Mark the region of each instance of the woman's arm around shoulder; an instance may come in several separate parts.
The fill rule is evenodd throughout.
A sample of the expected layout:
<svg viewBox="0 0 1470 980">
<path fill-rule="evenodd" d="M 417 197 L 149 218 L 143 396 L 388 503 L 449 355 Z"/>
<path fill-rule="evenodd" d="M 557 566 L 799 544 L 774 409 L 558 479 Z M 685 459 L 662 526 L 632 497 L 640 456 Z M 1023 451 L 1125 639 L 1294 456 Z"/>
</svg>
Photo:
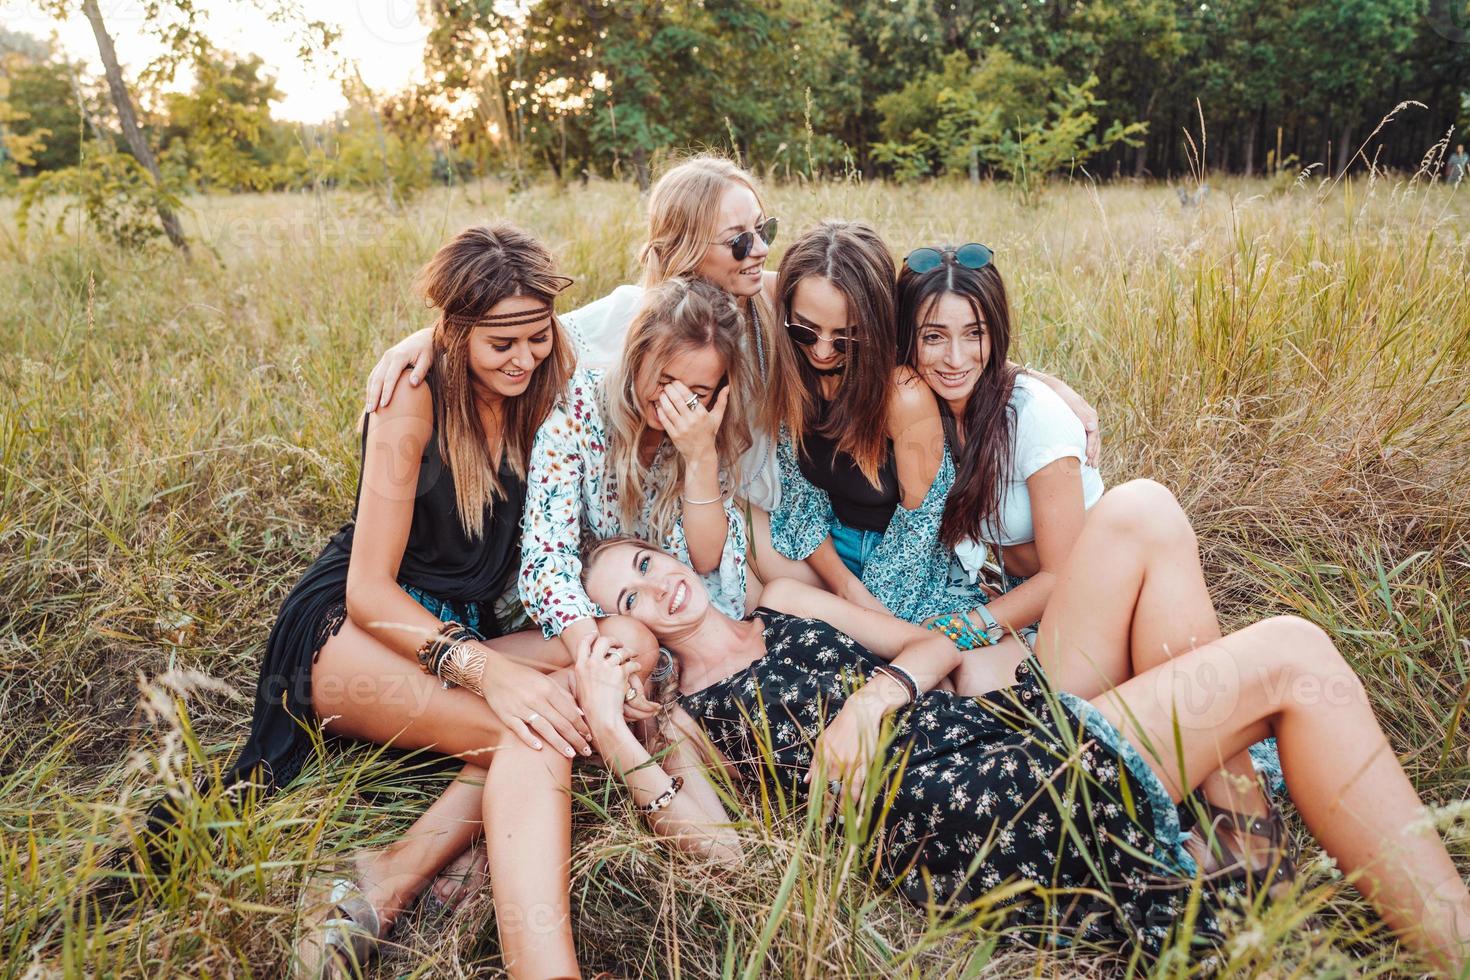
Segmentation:
<svg viewBox="0 0 1470 980">
<path fill-rule="evenodd" d="M 897 471 L 902 497 L 902 506 L 912 511 L 922 505 L 942 462 L 945 440 L 937 399 L 928 385 L 908 366 L 900 366 L 894 372 L 894 387 L 889 403 L 888 432 L 893 444 Z"/>
<path fill-rule="evenodd" d="M 369 412 L 388 406 L 399 388 L 404 368 L 413 367 L 408 379 L 408 389 L 417 388 L 428 373 L 434 359 L 433 326 L 418 330 L 391 347 L 384 353 L 371 373 L 368 381 L 365 411 Z"/>
<path fill-rule="evenodd" d="M 929 631 L 887 613 L 858 605 L 828 591 L 791 579 L 777 578 L 766 584 L 761 595 L 761 605 L 789 615 L 824 621 L 851 637 L 871 652 L 885 659 L 895 658 L 907 644 L 933 636 Z"/>
</svg>

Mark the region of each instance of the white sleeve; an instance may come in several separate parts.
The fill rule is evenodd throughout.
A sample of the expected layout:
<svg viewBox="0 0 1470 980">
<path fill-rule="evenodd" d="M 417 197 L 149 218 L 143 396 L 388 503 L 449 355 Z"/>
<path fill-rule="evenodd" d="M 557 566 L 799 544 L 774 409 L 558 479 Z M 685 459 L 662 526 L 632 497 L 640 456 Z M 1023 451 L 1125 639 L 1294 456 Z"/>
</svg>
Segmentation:
<svg viewBox="0 0 1470 980">
<path fill-rule="evenodd" d="M 1014 398 L 1016 409 L 1016 423 L 1013 458 L 1016 466 L 1011 479 L 1023 482 L 1046 466 L 1059 459 L 1070 457 L 1085 461 L 1086 437 L 1081 421 L 1052 389 L 1041 383 L 1018 377 L 1017 386 L 1019 390 Z"/>
<path fill-rule="evenodd" d="M 642 299 L 643 289 L 638 285 L 625 284 L 618 287 L 607 295 L 591 303 L 562 315 L 561 320 L 575 344 L 579 368 L 606 368 L 619 361 L 627 331 Z"/>
</svg>

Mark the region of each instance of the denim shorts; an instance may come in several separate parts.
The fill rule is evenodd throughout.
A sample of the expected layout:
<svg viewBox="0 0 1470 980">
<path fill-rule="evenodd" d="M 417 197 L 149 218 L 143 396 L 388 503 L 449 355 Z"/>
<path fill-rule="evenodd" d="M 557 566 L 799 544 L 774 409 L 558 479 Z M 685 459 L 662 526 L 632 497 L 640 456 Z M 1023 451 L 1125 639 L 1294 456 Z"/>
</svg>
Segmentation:
<svg viewBox="0 0 1470 980">
<path fill-rule="evenodd" d="M 846 567 L 856 576 L 860 578 L 867 563 L 883 539 L 883 532 L 854 529 L 834 520 L 829 528 L 836 551 Z"/>
</svg>

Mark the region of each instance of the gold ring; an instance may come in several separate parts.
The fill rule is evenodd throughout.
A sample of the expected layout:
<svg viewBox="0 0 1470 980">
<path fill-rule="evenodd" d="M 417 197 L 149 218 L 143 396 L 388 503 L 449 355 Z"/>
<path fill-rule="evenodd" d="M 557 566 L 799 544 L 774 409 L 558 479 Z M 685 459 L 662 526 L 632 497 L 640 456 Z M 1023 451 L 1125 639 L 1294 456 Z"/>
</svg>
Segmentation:
<svg viewBox="0 0 1470 980">
<path fill-rule="evenodd" d="M 636 689 L 630 686 L 626 689 L 624 697 L 624 702 L 630 702 L 638 696 L 638 693 Z"/>
</svg>

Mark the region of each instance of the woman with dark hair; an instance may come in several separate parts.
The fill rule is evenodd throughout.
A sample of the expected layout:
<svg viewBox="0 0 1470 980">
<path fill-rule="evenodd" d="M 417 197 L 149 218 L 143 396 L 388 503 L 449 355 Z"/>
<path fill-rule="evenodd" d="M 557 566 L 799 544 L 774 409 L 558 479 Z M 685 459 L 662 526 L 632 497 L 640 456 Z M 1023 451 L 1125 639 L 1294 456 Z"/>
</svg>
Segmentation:
<svg viewBox="0 0 1470 980">
<path fill-rule="evenodd" d="M 906 257 L 897 288 L 899 359 L 925 380 L 939 399 L 946 436 L 954 461 L 954 477 L 944 502 L 937 536 L 943 550 L 951 550 L 970 582 L 976 582 L 989 553 L 995 554 L 1003 593 L 950 591 L 956 606 L 927 620 L 966 650 L 998 644 L 1009 633 L 1028 629 L 1041 619 L 1083 529 L 1087 514 L 1105 493 L 1100 473 L 1085 462 L 1085 435 L 1076 417 L 1050 389 L 1019 372 L 1010 362 L 1011 316 L 1004 282 L 988 247 L 973 243 L 957 247 L 916 249 Z M 1231 813 L 1265 814 L 1269 805 L 1256 780 L 1257 768 L 1279 789 L 1281 764 L 1273 742 L 1267 740 L 1230 759 L 1206 782 L 1232 801 Z M 1200 858 L 1212 875 L 1251 875 L 1250 844 L 1228 816 L 1214 816 L 1211 828 L 1217 851 Z M 1107 670 L 1083 657 L 1052 657 L 1047 667 L 1055 688 L 1085 697 L 1101 695 L 1110 681 Z M 1181 539 L 1166 546 L 1192 549 L 1195 541 L 1186 521 L 1173 523 Z M 964 674 L 975 666 L 972 657 L 952 682 L 962 691 L 974 682 Z M 1282 873 L 1295 874 L 1288 863 Z"/>
<path fill-rule="evenodd" d="M 856 801 L 844 825 L 866 837 L 879 884 L 946 913 L 1001 917 L 1032 938 L 1122 939 L 1155 954 L 1175 939 L 1176 926 L 1202 945 L 1221 939 L 1216 892 L 1194 892 L 1195 859 L 1181 844 L 1179 806 L 1202 796 L 1205 810 L 1224 812 L 1233 800 L 1208 780 L 1219 763 L 1269 733 L 1279 737 L 1294 802 L 1314 836 L 1407 945 L 1438 971 L 1463 970 L 1470 940 L 1470 895 L 1379 725 L 1360 681 L 1322 629 L 1295 617 L 1273 617 L 1221 638 L 1195 546 L 1180 546 L 1188 521 L 1165 487 L 1138 480 L 1106 494 L 1084 527 L 1042 620 L 1036 655 L 992 671 L 990 692 L 977 698 L 934 689 L 965 656 L 947 639 L 794 581 L 771 582 L 751 617 L 733 618 L 712 607 L 688 567 L 643 541 L 606 541 L 585 560 L 587 593 L 646 625 L 673 654 L 677 671 L 656 757 L 632 734 L 619 709 L 624 674 L 614 661 L 585 646 L 577 657 L 578 696 L 601 754 L 660 839 L 739 868 L 742 841 L 708 773 L 721 772 L 763 799 L 803 802 L 824 786 Z M 1088 700 L 1049 685 L 1051 665 L 1081 655 L 1106 674 L 1110 689 Z M 1267 882 L 1286 842 L 1278 816 L 1239 820 L 1242 833 L 1261 838 Z M 666 600 L 680 589 L 692 597 L 675 610 Z"/>
<path fill-rule="evenodd" d="M 957 248 L 921 248 L 907 255 L 897 285 L 897 344 L 899 361 L 921 377 L 938 398 L 946 439 L 954 459 L 955 476 L 944 503 L 939 532 L 940 543 L 953 552 L 973 582 L 991 550 L 1006 581 L 1024 580 L 1001 596 L 973 606 L 973 615 L 987 618 L 970 626 L 978 630 L 1025 629 L 1041 617 L 1061 566 L 1081 530 L 1086 509 L 1095 504 L 1105 490 L 1098 470 L 1086 462 L 1086 437 L 1080 422 L 1055 393 L 1010 364 L 1011 322 L 1005 286 L 988 247 L 970 243 Z"/>
<path fill-rule="evenodd" d="M 783 256 L 776 283 L 777 311 L 787 331 L 774 352 L 775 363 L 791 365 L 782 374 L 796 377 L 796 389 L 782 394 L 795 408 L 777 453 L 781 464 L 781 503 L 770 515 L 770 541 L 784 558 L 806 562 L 827 589 L 858 604 L 886 611 L 900 597 L 890 594 L 875 596 L 866 583 L 883 579 L 881 570 L 922 544 L 910 527 L 930 493 L 944 456 L 943 434 L 934 397 L 911 368 L 899 366 L 895 353 L 893 287 L 895 271 L 891 255 L 877 232 L 866 223 L 828 220 L 803 235 Z M 773 560 L 761 571 L 768 577 L 793 575 L 789 563 Z M 757 515 L 757 541 L 765 540 L 763 520 Z M 757 565 L 765 559 L 757 549 Z"/>
</svg>

